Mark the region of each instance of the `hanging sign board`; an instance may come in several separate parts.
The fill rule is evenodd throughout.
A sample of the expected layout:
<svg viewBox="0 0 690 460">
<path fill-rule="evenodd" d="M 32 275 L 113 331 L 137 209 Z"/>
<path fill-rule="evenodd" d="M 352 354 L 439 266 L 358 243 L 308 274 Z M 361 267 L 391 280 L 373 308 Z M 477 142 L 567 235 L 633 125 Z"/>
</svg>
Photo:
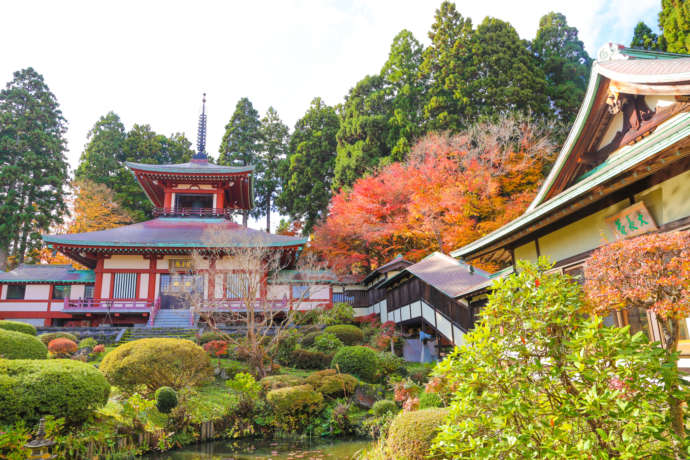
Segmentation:
<svg viewBox="0 0 690 460">
<path fill-rule="evenodd" d="M 192 270 L 192 259 L 169 259 L 169 271 L 174 273 L 177 272 L 186 272 Z"/>
<path fill-rule="evenodd" d="M 638 202 L 607 218 L 606 222 L 609 228 L 614 235 L 616 240 L 640 235 L 657 229 L 658 228 L 654 220 L 649 211 L 643 202 Z"/>
</svg>

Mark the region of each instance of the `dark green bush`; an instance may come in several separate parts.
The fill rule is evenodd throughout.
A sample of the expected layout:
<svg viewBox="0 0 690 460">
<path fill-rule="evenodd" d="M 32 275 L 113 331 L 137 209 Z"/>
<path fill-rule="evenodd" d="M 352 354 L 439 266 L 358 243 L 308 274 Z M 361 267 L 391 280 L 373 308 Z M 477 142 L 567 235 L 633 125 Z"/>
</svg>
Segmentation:
<svg viewBox="0 0 690 460">
<path fill-rule="evenodd" d="M 11 359 L 46 359 L 48 352 L 47 347 L 39 340 L 34 336 L 27 334 L 4 329 L 0 329 L 0 358 Z"/>
<path fill-rule="evenodd" d="M 419 409 L 432 408 L 437 408 L 445 406 L 441 397 L 438 393 L 431 393 L 423 392 L 419 397 Z"/>
<path fill-rule="evenodd" d="M 24 333 L 30 335 L 36 336 L 37 332 L 36 328 L 30 324 L 16 321 L 0 320 L 0 329 L 10 330 L 12 331 Z"/>
<path fill-rule="evenodd" d="M 111 383 L 127 391 L 135 391 L 138 386 L 145 386 L 149 393 L 154 391 L 161 386 L 169 386 L 178 390 L 182 388 L 200 384 L 208 380 L 212 374 L 212 369 L 209 356 L 204 349 L 189 340 L 168 338 L 147 338 L 133 341 L 119 346 L 107 354 L 101 363 L 100 368 L 103 373 Z"/>
<path fill-rule="evenodd" d="M 344 346 L 343 342 L 334 334 L 329 332 L 323 332 L 315 337 L 314 342 L 314 348 L 319 351 L 326 353 L 335 353 L 336 351 Z"/>
<path fill-rule="evenodd" d="M 301 377 L 295 375 L 285 374 L 274 375 L 265 377 L 259 381 L 264 391 L 266 392 L 277 389 L 296 386 L 302 385 L 305 383 L 305 379 Z"/>
<path fill-rule="evenodd" d="M 214 332 L 206 332 L 202 334 L 197 338 L 198 345 L 203 345 L 209 342 L 218 340 L 223 341 L 227 341 L 227 335 L 222 333 Z"/>
<path fill-rule="evenodd" d="M 74 341 L 75 343 L 79 341 L 77 337 L 73 334 L 65 332 L 54 332 L 50 333 L 45 333 L 38 336 L 38 337 L 46 346 L 53 340 L 57 338 L 65 338 Z"/>
<path fill-rule="evenodd" d="M 270 391 L 267 395 L 267 400 L 274 409 L 276 428 L 289 432 L 297 432 L 301 431 L 311 423 L 314 416 L 320 412 L 323 407 L 323 395 L 313 389 L 312 385 L 301 385 L 299 386 L 283 388 Z"/>
<path fill-rule="evenodd" d="M 405 377 L 407 374 L 407 369 L 405 366 L 405 360 L 389 352 L 378 352 L 378 361 L 379 376 L 383 379 L 388 376 L 395 375 Z"/>
<path fill-rule="evenodd" d="M 343 373 L 351 374 L 368 382 L 375 382 L 379 374 L 378 369 L 379 362 L 377 354 L 374 350 L 363 346 L 348 346 L 340 349 L 335 355 L 331 363 L 331 367 L 337 369 Z"/>
<path fill-rule="evenodd" d="M 350 325 L 335 325 L 324 328 L 324 332 L 328 332 L 333 334 L 337 336 L 344 344 L 349 346 L 354 345 L 360 343 L 364 340 L 364 335 L 361 329 L 356 326 Z"/>
<path fill-rule="evenodd" d="M 177 407 L 178 401 L 177 394 L 175 390 L 166 386 L 164 386 L 157 389 L 155 393 L 156 406 L 159 412 L 167 414 L 171 412 L 173 408 Z"/>
<path fill-rule="evenodd" d="M 300 340 L 300 345 L 304 348 L 311 348 L 314 344 L 315 338 L 321 334 L 323 332 L 319 331 L 315 331 L 313 332 L 309 332 L 304 335 Z"/>
<path fill-rule="evenodd" d="M 375 416 L 379 417 L 387 413 L 391 413 L 395 414 L 395 413 L 399 412 L 399 407 L 394 401 L 385 399 L 385 400 L 376 401 L 372 407 L 372 411 Z"/>
<path fill-rule="evenodd" d="M 64 417 L 70 422 L 82 421 L 88 417 L 92 411 L 106 404 L 110 391 L 110 386 L 103 375 L 91 365 L 79 361 L 59 359 L 55 360 L 0 360 L 0 422 L 11 423 L 21 420 L 28 424 L 35 424 L 42 416 L 51 415 L 57 418 Z"/>
<path fill-rule="evenodd" d="M 295 330 L 289 330 L 284 333 L 275 346 L 274 357 L 280 364 L 288 366 L 292 364 L 292 356 L 300 338 L 299 332 Z"/>
<path fill-rule="evenodd" d="M 334 355 L 316 351 L 302 349 L 295 349 L 292 359 L 294 367 L 301 369 L 323 369 L 328 368 Z"/>
<path fill-rule="evenodd" d="M 407 412 L 400 412 L 395 418 L 390 426 L 386 440 L 386 452 L 389 457 L 402 460 L 420 460 L 429 458 L 430 447 L 438 429 L 443 424 L 448 411 L 448 409 L 430 408 Z"/>
<path fill-rule="evenodd" d="M 83 339 L 78 342 L 78 348 L 81 349 L 85 348 L 89 348 L 93 349 L 98 343 L 96 339 L 91 337 L 88 337 Z"/>
</svg>

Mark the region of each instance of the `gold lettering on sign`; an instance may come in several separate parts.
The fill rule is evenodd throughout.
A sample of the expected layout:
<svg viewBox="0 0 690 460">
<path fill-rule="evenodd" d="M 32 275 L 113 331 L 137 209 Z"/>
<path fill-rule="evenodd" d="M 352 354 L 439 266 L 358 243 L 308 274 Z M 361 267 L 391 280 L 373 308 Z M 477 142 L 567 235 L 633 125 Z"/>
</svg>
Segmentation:
<svg viewBox="0 0 690 460">
<path fill-rule="evenodd" d="M 614 236 L 616 240 L 635 236 L 655 230 L 658 228 L 654 220 L 644 202 L 638 202 L 607 218 L 606 222 Z"/>
<path fill-rule="evenodd" d="M 179 272 L 186 272 L 192 270 L 192 259 L 169 259 L 169 271 L 174 273 Z"/>
</svg>

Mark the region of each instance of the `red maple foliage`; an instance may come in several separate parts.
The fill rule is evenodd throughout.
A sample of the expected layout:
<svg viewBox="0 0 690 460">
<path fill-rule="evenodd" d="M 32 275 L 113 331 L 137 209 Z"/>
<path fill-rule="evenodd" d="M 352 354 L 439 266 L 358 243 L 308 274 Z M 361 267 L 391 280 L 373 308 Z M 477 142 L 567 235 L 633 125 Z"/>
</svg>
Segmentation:
<svg viewBox="0 0 690 460">
<path fill-rule="evenodd" d="M 401 254 L 408 260 L 416 261 L 436 250 L 447 252 L 470 242 L 499 227 L 520 215 L 529 204 L 553 159 L 553 146 L 529 122 L 503 121 L 497 124 L 479 126 L 473 130 L 458 135 L 430 134 L 420 140 L 412 150 L 406 162 L 389 164 L 376 173 L 357 180 L 350 190 L 341 190 L 332 198 L 327 219 L 315 229 L 312 247 L 333 264 L 333 268 L 342 273 L 366 273 Z"/>
<path fill-rule="evenodd" d="M 76 352 L 78 348 L 77 344 L 73 341 L 69 339 L 65 338 L 56 338 L 49 342 L 48 347 L 49 352 L 54 355 L 60 357 L 68 357 L 72 354 Z"/>
</svg>

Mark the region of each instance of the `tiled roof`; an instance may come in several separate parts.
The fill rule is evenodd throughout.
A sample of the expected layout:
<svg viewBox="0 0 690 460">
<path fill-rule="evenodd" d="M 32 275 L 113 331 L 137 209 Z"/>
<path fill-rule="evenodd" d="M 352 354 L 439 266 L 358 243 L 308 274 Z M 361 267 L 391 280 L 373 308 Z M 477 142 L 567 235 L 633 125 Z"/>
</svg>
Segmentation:
<svg viewBox="0 0 690 460">
<path fill-rule="evenodd" d="M 243 166 L 239 167 L 225 166 L 208 163 L 191 162 L 178 164 L 150 164 L 127 162 L 126 165 L 131 169 L 161 173 L 183 173 L 206 174 L 236 174 L 250 172 L 254 170 L 254 166 Z"/>
<path fill-rule="evenodd" d="M 339 282 L 339 278 L 331 270 L 281 270 L 275 277 L 275 279 L 268 281 L 275 283 L 302 283 L 331 284 Z"/>
<path fill-rule="evenodd" d="M 46 244 L 80 245 L 94 247 L 113 247 L 180 248 L 227 247 L 277 247 L 300 246 L 306 243 L 308 239 L 289 236 L 271 234 L 247 228 L 228 220 L 220 218 L 158 218 L 152 220 L 111 229 L 93 232 L 59 235 L 44 235 L 43 239 Z"/>
<path fill-rule="evenodd" d="M 18 267 L 10 272 L 0 272 L 0 282 L 5 283 L 34 283 L 41 282 L 46 283 L 50 282 L 55 283 L 94 283 L 94 272 L 91 270 L 75 270 L 72 265 L 50 265 L 44 264 L 40 265 L 22 264 Z"/>
<path fill-rule="evenodd" d="M 399 255 L 390 261 L 377 268 L 364 277 L 362 281 L 364 283 L 368 283 L 373 279 L 380 274 L 386 273 L 393 270 L 397 269 L 401 269 L 413 264 L 411 262 L 406 260 L 401 256 L 403 255 Z"/>
<path fill-rule="evenodd" d="M 408 273 L 416 277 L 452 298 L 457 297 L 476 285 L 482 284 L 490 279 L 490 275 L 482 270 L 473 267 L 444 254 L 438 252 L 434 252 L 421 261 L 407 267 L 399 274 L 383 283 L 381 287 L 388 285 Z"/>
</svg>

